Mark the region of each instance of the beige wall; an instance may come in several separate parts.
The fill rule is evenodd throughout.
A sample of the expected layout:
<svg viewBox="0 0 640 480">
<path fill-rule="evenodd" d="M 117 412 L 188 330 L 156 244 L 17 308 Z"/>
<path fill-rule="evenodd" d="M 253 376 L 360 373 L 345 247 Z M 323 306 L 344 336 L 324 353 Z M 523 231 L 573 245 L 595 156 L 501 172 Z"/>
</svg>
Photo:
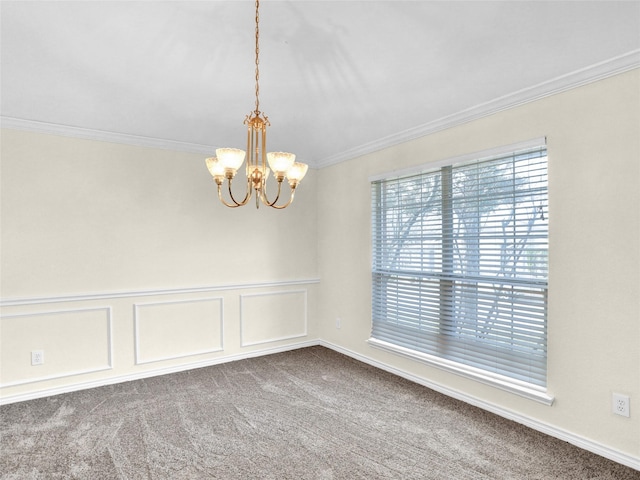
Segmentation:
<svg viewBox="0 0 640 480">
<path fill-rule="evenodd" d="M 2 199 L 3 297 L 42 296 L 62 294 L 268 281 L 316 277 L 316 253 L 315 180 L 313 169 L 305 179 L 293 207 L 282 211 L 247 206 L 241 209 L 224 209 L 217 199 L 215 185 L 205 167 L 203 156 L 93 141 L 7 130 L 2 130 Z"/>
<path fill-rule="evenodd" d="M 440 132 L 319 171 L 319 260 L 321 279 L 319 305 L 320 337 L 334 345 L 517 415 L 625 453 L 640 458 L 640 78 L 640 71 L 636 70 Z M 543 136 L 548 138 L 550 205 L 550 244 L 548 392 L 556 397 L 551 407 L 368 346 L 371 313 L 370 204 L 370 176 Z M 631 418 L 618 417 L 611 412 L 612 391 L 631 395 Z M 342 320 L 340 330 L 334 325 L 337 316 Z"/>
<path fill-rule="evenodd" d="M 321 341 L 351 354 L 379 363 L 531 422 L 557 436 L 561 432 L 640 461 L 640 72 L 636 70 L 308 174 L 293 207 L 281 212 L 250 208 L 231 210 L 218 205 L 202 156 L 10 130 L 2 130 L 2 321 L 0 329 L 2 396 L 9 399 L 168 372 Z M 369 347 L 366 342 L 370 332 L 370 176 L 543 136 L 548 137 L 550 188 L 549 390 L 556 399 L 551 407 Z M 631 419 L 611 414 L 611 392 L 631 395 Z M 45 350 L 45 365 L 30 366 L 30 350 Z"/>
<path fill-rule="evenodd" d="M 0 377 L 3 399 L 103 382 L 109 382 L 297 346 L 317 340 L 316 293 L 318 283 L 315 171 L 310 171 L 300 188 L 293 206 L 281 212 L 253 206 L 231 210 L 218 203 L 214 184 L 205 167 L 203 156 L 169 151 L 3 129 L 1 141 L 2 167 L 1 292 L 3 303 L 0 330 Z M 44 350 L 45 365 L 31 366 L 31 350 Z"/>
</svg>

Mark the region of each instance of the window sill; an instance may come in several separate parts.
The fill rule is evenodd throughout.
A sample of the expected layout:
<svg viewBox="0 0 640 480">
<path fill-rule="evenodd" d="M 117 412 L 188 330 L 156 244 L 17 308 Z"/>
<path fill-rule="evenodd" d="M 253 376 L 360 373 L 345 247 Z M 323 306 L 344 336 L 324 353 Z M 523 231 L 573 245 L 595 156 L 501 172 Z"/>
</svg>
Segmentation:
<svg viewBox="0 0 640 480">
<path fill-rule="evenodd" d="M 495 374 L 454 362 L 430 355 L 418 352 L 383 341 L 371 337 L 367 342 L 373 347 L 377 348 L 415 360 L 430 366 L 474 380 L 549 406 L 553 405 L 554 397 L 547 394 L 546 389 L 500 375 Z"/>
</svg>

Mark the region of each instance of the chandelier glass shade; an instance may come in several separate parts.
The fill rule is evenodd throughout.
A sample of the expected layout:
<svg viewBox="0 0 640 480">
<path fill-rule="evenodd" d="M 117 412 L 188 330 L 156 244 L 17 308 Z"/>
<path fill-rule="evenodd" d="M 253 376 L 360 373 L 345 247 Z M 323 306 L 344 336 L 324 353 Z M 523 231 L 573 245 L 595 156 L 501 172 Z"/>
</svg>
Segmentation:
<svg viewBox="0 0 640 480">
<path fill-rule="evenodd" d="M 281 152 L 266 152 L 266 131 L 270 124 L 268 118 L 259 108 L 259 0 L 256 2 L 255 55 L 255 110 L 245 117 L 244 123 L 247 127 L 247 143 L 246 150 L 234 148 L 216 148 L 216 157 L 206 158 L 206 165 L 217 186 L 218 196 L 221 202 L 228 207 L 234 208 L 246 205 L 255 193 L 256 209 L 262 203 L 272 208 L 281 209 L 285 208 L 293 202 L 296 189 L 308 170 L 308 165 L 294 161 L 296 157 L 293 153 Z M 232 188 L 233 181 L 244 162 L 248 153 L 245 172 L 246 176 L 246 188 L 243 199 L 239 199 L 234 196 Z M 276 182 L 276 191 L 271 200 L 267 193 L 267 180 L 271 172 Z M 290 189 L 288 201 L 281 201 L 282 185 L 286 179 Z M 223 185 L 226 181 L 227 187 L 227 193 L 223 195 Z"/>
</svg>

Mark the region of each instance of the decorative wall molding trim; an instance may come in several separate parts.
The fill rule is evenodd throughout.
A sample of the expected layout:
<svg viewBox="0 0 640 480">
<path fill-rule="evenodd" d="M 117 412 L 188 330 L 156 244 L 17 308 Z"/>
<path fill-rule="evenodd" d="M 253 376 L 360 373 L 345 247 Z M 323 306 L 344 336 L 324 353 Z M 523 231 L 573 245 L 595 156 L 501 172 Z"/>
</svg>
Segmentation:
<svg viewBox="0 0 640 480">
<path fill-rule="evenodd" d="M 214 152 L 215 147 L 207 145 L 196 144 L 142 136 L 125 134 L 50 123 L 3 116 L 0 119 L 0 124 L 2 128 L 12 129 L 75 138 L 136 146 L 142 147 L 176 151 L 206 155 Z"/>
<path fill-rule="evenodd" d="M 77 294 L 42 297 L 16 298 L 0 299 L 0 307 L 20 306 L 42 304 L 69 302 L 77 302 L 108 299 L 135 297 L 172 295 L 213 292 L 231 290 L 251 289 L 281 287 L 300 285 L 316 284 L 320 282 L 320 278 L 310 278 L 312 279 L 289 280 L 270 282 L 260 282 L 194 287 L 171 288 L 150 290 L 140 290 L 122 291 L 99 293 Z"/>
<path fill-rule="evenodd" d="M 610 77 L 640 67 L 640 50 L 635 50 L 622 55 L 550 80 L 528 88 L 523 89 L 464 110 L 457 113 L 407 130 L 393 134 L 320 160 L 314 163 L 316 168 L 323 168 L 402 143 L 482 118 L 509 109 Z"/>
<path fill-rule="evenodd" d="M 512 411 L 458 391 L 386 364 L 324 340 L 319 340 L 318 344 L 380 369 L 401 377 L 446 395 L 513 421 L 591 452 L 640 471 L 640 457 L 633 456 L 573 433 Z"/>
<path fill-rule="evenodd" d="M 109 385 L 179 372 L 256 357 L 269 355 L 319 345 L 319 341 L 316 339 L 302 342 L 281 346 L 250 351 L 232 355 L 174 366 L 154 369 L 141 372 L 85 382 L 76 383 L 72 385 L 68 385 L 40 390 L 23 394 L 9 395 L 0 397 L 0 405 L 8 404 L 40 398 Z"/>
<path fill-rule="evenodd" d="M 310 166 L 314 168 L 323 168 L 408 141 L 491 115 L 500 111 L 515 107 L 616 75 L 640 67 L 640 50 L 635 50 L 539 84 L 495 99 L 442 118 L 353 148 L 335 155 L 320 159 Z M 214 151 L 213 146 L 182 142 L 54 124 L 10 117 L 0 116 L 0 125 L 4 128 L 93 140 L 206 155 Z"/>
<path fill-rule="evenodd" d="M 204 354 L 220 352 L 224 350 L 224 299 L 221 297 L 209 297 L 194 299 L 168 301 L 162 302 L 140 303 L 134 303 L 134 361 L 135 365 L 139 365 L 164 361 Z M 146 359 L 141 355 L 140 340 L 140 308 L 152 306 L 207 302 L 208 301 L 217 301 L 219 304 L 219 332 L 220 344 L 212 348 L 194 351 L 173 355 Z"/>
<path fill-rule="evenodd" d="M 289 340 L 306 336 L 308 331 L 308 314 L 307 289 L 301 289 L 297 290 L 289 290 L 265 292 L 250 294 L 240 294 L 240 347 L 247 347 L 266 343 L 270 343 L 278 341 Z M 303 315 L 303 332 L 298 334 L 268 338 L 258 341 L 249 342 L 245 340 L 245 321 L 243 315 L 244 310 L 243 305 L 243 299 L 262 296 L 275 296 L 287 294 L 294 294 L 296 293 L 302 293 L 304 298 Z"/>
<path fill-rule="evenodd" d="M 5 315 L 0 315 L 0 320 L 8 318 L 25 317 L 59 314 L 84 312 L 93 311 L 105 311 L 107 323 L 107 364 L 97 368 L 74 370 L 56 374 L 5 383 L 0 384 L 0 389 L 10 387 L 47 381 L 68 377 L 104 371 L 113 369 L 113 359 L 114 357 L 112 315 L 112 310 L 111 306 L 105 306 L 103 307 L 97 307 L 76 309 L 54 310 L 35 312 L 28 312 Z"/>
</svg>

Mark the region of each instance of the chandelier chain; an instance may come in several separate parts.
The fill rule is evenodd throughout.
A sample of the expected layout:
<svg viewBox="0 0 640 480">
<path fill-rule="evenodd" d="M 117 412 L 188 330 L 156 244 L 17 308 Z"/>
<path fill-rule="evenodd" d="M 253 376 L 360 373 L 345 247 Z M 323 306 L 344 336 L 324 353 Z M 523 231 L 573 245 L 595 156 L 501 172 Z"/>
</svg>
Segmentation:
<svg viewBox="0 0 640 480">
<path fill-rule="evenodd" d="M 296 190 L 300 182 L 308 171 L 308 165 L 295 161 L 295 155 L 287 152 L 266 152 L 267 138 L 266 131 L 270 124 L 267 116 L 260 111 L 259 86 L 259 8 L 260 0 L 255 0 L 255 111 L 247 115 L 243 123 L 247 126 L 247 146 L 246 150 L 234 148 L 216 148 L 216 157 L 210 157 L 206 159 L 206 165 L 217 186 L 218 199 L 227 207 L 236 208 L 246 205 L 255 192 L 256 209 L 261 203 L 275 209 L 285 209 L 293 202 Z M 246 193 L 242 200 L 235 198 L 232 188 L 232 181 L 245 162 L 246 157 Z M 267 177 L 271 171 L 277 185 L 275 199 L 270 201 L 267 191 Z M 289 200 L 280 204 L 282 184 L 286 179 L 290 189 Z M 226 193 L 223 197 L 222 185 L 227 182 Z M 230 198 L 228 202 L 224 197 Z"/>
<path fill-rule="evenodd" d="M 259 0 L 256 0 L 256 11 L 255 22 L 256 20 L 255 35 L 255 79 L 256 83 L 255 88 L 256 100 L 255 104 L 256 108 L 255 112 L 257 116 L 260 114 L 259 107 Z"/>
</svg>

